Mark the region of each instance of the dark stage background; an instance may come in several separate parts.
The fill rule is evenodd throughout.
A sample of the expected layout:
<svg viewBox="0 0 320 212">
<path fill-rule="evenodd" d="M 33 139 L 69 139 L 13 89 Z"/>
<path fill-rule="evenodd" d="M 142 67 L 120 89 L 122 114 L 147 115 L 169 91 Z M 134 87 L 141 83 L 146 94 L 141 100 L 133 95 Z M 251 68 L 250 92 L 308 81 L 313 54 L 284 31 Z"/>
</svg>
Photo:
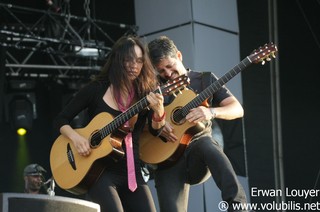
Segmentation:
<svg viewBox="0 0 320 212">
<path fill-rule="evenodd" d="M 280 89 L 280 119 L 282 131 L 282 156 L 285 188 L 291 189 L 319 189 L 320 185 L 318 181 L 319 173 L 319 160 L 320 138 L 317 132 L 319 126 L 318 121 L 320 117 L 318 96 L 320 96 L 319 81 L 320 33 L 320 1 L 297 1 L 274 1 L 279 11 L 275 14 L 278 18 L 278 43 L 279 53 L 277 57 L 279 64 L 279 75 L 276 76 L 279 81 Z M 257 187 L 261 189 L 275 188 L 274 155 L 271 113 L 272 101 L 274 94 L 271 90 L 272 83 L 276 83 L 268 68 L 252 67 L 251 71 L 242 73 L 243 93 L 244 98 L 246 143 L 248 162 L 249 182 L 251 187 Z M 245 55 L 250 50 L 250 46 L 255 46 L 262 42 L 267 42 L 269 38 L 268 5 L 269 1 L 238 1 L 238 10 L 239 14 L 241 55 Z M 304 198 L 285 197 L 287 201 L 306 202 L 318 202 L 320 196 Z M 271 202 L 276 198 L 258 197 L 251 197 L 252 202 Z"/>
<path fill-rule="evenodd" d="M 287 1 L 276 1 L 278 26 L 278 33 L 277 45 L 279 49 L 277 56 L 280 72 L 275 78 L 279 80 L 280 88 L 280 115 L 282 146 L 283 154 L 280 158 L 283 162 L 284 183 L 286 188 L 293 189 L 319 189 L 320 185 L 317 179 L 320 167 L 320 137 L 317 131 L 319 126 L 318 121 L 320 117 L 320 104 L 318 100 L 320 96 L 319 81 L 320 37 L 320 4 L 318 0 L 305 1 L 299 0 Z M 0 162 L 1 173 L 0 192 L 18 192 L 23 190 L 22 169 L 26 161 L 39 163 L 48 170 L 47 177 L 51 176 L 49 167 L 49 154 L 52 143 L 58 134 L 52 128 L 52 120 L 60 110 L 66 98 L 74 92 L 70 84 L 84 82 L 80 80 L 69 80 L 73 83 L 43 78 L 37 81 L 35 90 L 37 111 L 37 117 L 34 121 L 33 129 L 26 137 L 26 142 L 21 141 L 11 129 L 6 117 L 5 95 L 7 91 L 5 87 L 3 48 L 1 51 L 0 65 L 1 69 L 1 96 L 0 143 L 1 147 Z M 245 111 L 244 125 L 246 140 L 247 167 L 250 187 L 256 187 L 260 189 L 270 189 L 275 188 L 277 175 L 275 171 L 274 137 L 272 117 L 272 100 L 275 94 L 271 89 L 275 79 L 270 73 L 270 66 L 251 66 L 248 71 L 242 73 L 243 96 L 243 104 Z M 247 0 L 238 2 L 238 8 L 240 32 L 240 42 L 241 58 L 247 56 L 254 48 L 270 41 L 269 33 L 273 30 L 269 29 L 269 1 L 265 0 L 259 1 Z M 119 0 L 117 1 L 91 1 L 92 14 L 98 19 L 131 25 L 135 25 L 134 14 L 134 1 Z M 1 3 L 9 3 L 41 9 L 48 9 L 44 1 L 1 1 Z M 84 15 L 83 4 L 78 1 L 70 1 L 71 13 L 80 16 Z M 116 26 L 108 31 L 109 36 L 116 38 L 126 31 Z M 270 202 L 276 199 L 272 197 L 251 197 L 251 202 Z M 318 196 L 311 199 L 297 199 L 288 197 L 287 200 L 306 202 L 320 201 Z M 6 21 L 2 13 L 0 18 L 2 24 Z M 21 159 L 21 151 L 28 150 Z"/>
</svg>

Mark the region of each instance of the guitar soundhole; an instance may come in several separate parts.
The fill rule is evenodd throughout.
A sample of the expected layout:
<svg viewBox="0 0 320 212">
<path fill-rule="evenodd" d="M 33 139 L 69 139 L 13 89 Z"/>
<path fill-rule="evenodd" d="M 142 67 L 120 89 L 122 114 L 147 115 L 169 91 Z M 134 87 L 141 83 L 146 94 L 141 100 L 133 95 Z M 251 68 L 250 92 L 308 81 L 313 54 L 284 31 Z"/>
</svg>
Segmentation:
<svg viewBox="0 0 320 212">
<path fill-rule="evenodd" d="M 67 154 L 68 160 L 70 164 L 74 171 L 75 169 L 76 171 L 76 166 L 74 156 L 69 142 L 67 145 Z"/>
<path fill-rule="evenodd" d="M 99 131 L 97 131 L 93 132 L 93 133 L 90 140 L 90 145 L 92 148 L 96 148 L 101 144 L 102 138 L 101 140 L 101 135 Z"/>
<path fill-rule="evenodd" d="M 183 116 L 181 108 L 183 107 L 177 107 L 179 108 L 175 108 L 172 113 L 171 115 L 171 119 L 173 123 L 177 125 L 181 125 L 185 123 L 185 117 Z"/>
</svg>

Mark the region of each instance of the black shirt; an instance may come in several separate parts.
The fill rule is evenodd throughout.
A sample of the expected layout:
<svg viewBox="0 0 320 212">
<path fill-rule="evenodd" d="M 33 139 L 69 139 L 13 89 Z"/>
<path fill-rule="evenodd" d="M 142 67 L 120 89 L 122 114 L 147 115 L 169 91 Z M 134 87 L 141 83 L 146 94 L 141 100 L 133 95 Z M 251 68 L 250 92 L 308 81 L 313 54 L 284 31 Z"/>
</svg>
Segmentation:
<svg viewBox="0 0 320 212">
<path fill-rule="evenodd" d="M 108 82 L 97 81 L 93 81 L 80 90 L 57 117 L 56 117 L 54 125 L 56 129 L 60 129 L 63 125 L 70 124 L 73 119 L 77 114 L 86 109 L 90 120 L 91 120 L 97 115 L 102 112 L 106 112 L 115 117 L 122 113 L 121 112 L 110 107 L 103 99 L 104 94 L 105 94 L 109 86 Z M 147 116 L 147 110 L 143 110 L 139 115 L 137 121 L 135 125 L 132 133 L 133 143 L 133 148 L 135 161 L 135 165 L 136 171 L 140 171 L 139 154 L 139 147 L 138 142 L 140 134 L 143 129 L 145 124 L 145 120 Z M 126 171 L 126 158 L 124 157 L 116 162 L 112 160 L 108 161 L 108 170 L 112 169 Z M 105 125 L 100 126 L 103 127 L 111 122 L 113 120 L 106 120 Z M 125 142 L 122 142 L 122 148 L 125 153 Z"/>
<path fill-rule="evenodd" d="M 196 98 L 197 94 L 201 94 L 203 95 L 202 91 L 204 91 L 207 87 L 211 85 L 216 81 L 219 79 L 211 72 L 201 72 L 193 71 L 189 69 L 187 69 L 187 75 L 190 79 L 190 85 L 188 85 L 188 88 L 192 90 L 195 94 L 194 98 Z M 222 87 L 212 94 L 213 95 L 208 96 L 208 103 L 210 107 L 218 107 L 219 103 L 225 99 L 233 95 L 231 93 L 224 85 Z M 194 136 L 193 138 L 195 138 L 199 136 L 207 133 L 211 134 L 211 128 L 212 124 L 211 121 L 204 123 L 206 127 L 204 130 Z M 172 96 L 168 96 L 170 97 L 165 97 L 165 105 L 169 104 L 173 101 L 174 97 Z M 220 87 L 220 85 L 219 84 L 215 85 Z"/>
</svg>

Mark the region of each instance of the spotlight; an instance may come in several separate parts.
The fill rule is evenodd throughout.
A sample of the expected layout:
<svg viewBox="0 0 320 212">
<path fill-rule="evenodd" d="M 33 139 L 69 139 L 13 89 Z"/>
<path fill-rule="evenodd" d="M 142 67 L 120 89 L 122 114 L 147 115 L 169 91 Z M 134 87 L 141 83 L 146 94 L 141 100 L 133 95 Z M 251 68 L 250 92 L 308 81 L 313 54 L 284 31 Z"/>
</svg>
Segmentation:
<svg viewBox="0 0 320 212">
<path fill-rule="evenodd" d="M 27 130 L 23 128 L 19 128 L 18 130 L 17 128 L 17 134 L 21 136 L 25 135 L 27 132 Z"/>
<path fill-rule="evenodd" d="M 19 135 L 28 133 L 27 131 L 31 130 L 33 125 L 33 120 L 37 118 L 36 106 L 35 95 L 33 91 L 36 85 L 35 81 L 29 80 L 22 80 L 14 79 L 8 81 L 8 91 L 9 91 L 6 95 L 5 100 L 6 102 L 5 107 L 6 113 L 6 118 L 7 122 L 10 122 L 12 129 L 15 131 L 19 129 L 17 132 Z"/>
<path fill-rule="evenodd" d="M 94 59 L 103 59 L 105 55 L 104 42 L 90 41 L 85 41 L 84 45 L 83 47 L 79 46 L 74 46 L 73 48 L 73 52 L 78 56 L 86 57 Z"/>
<path fill-rule="evenodd" d="M 26 134 L 28 131 L 32 129 L 33 125 L 33 121 L 36 117 L 35 102 L 35 98 L 34 93 L 12 93 L 14 94 L 10 94 L 7 103 L 7 112 L 8 116 L 7 119 L 10 123 L 13 130 L 17 131 L 17 134 L 22 135 Z"/>
<path fill-rule="evenodd" d="M 33 106 L 32 104 L 26 96 L 22 96 L 16 95 L 18 96 L 14 96 L 14 97 L 10 103 L 10 119 L 11 125 L 14 130 L 21 129 L 21 128 L 26 130 L 25 131 L 31 130 L 33 125 Z"/>
</svg>

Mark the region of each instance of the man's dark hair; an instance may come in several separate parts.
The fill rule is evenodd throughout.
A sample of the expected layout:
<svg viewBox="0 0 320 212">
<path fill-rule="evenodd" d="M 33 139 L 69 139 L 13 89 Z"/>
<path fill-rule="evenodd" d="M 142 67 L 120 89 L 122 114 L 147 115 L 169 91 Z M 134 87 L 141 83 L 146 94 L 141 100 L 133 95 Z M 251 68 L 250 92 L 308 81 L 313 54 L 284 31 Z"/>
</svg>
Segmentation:
<svg viewBox="0 0 320 212">
<path fill-rule="evenodd" d="M 176 57 L 178 50 L 176 46 L 173 41 L 166 36 L 161 36 L 149 42 L 148 47 L 149 53 L 151 60 L 154 65 L 158 64 L 161 60 L 165 58 L 170 57 L 176 58 Z"/>
</svg>

